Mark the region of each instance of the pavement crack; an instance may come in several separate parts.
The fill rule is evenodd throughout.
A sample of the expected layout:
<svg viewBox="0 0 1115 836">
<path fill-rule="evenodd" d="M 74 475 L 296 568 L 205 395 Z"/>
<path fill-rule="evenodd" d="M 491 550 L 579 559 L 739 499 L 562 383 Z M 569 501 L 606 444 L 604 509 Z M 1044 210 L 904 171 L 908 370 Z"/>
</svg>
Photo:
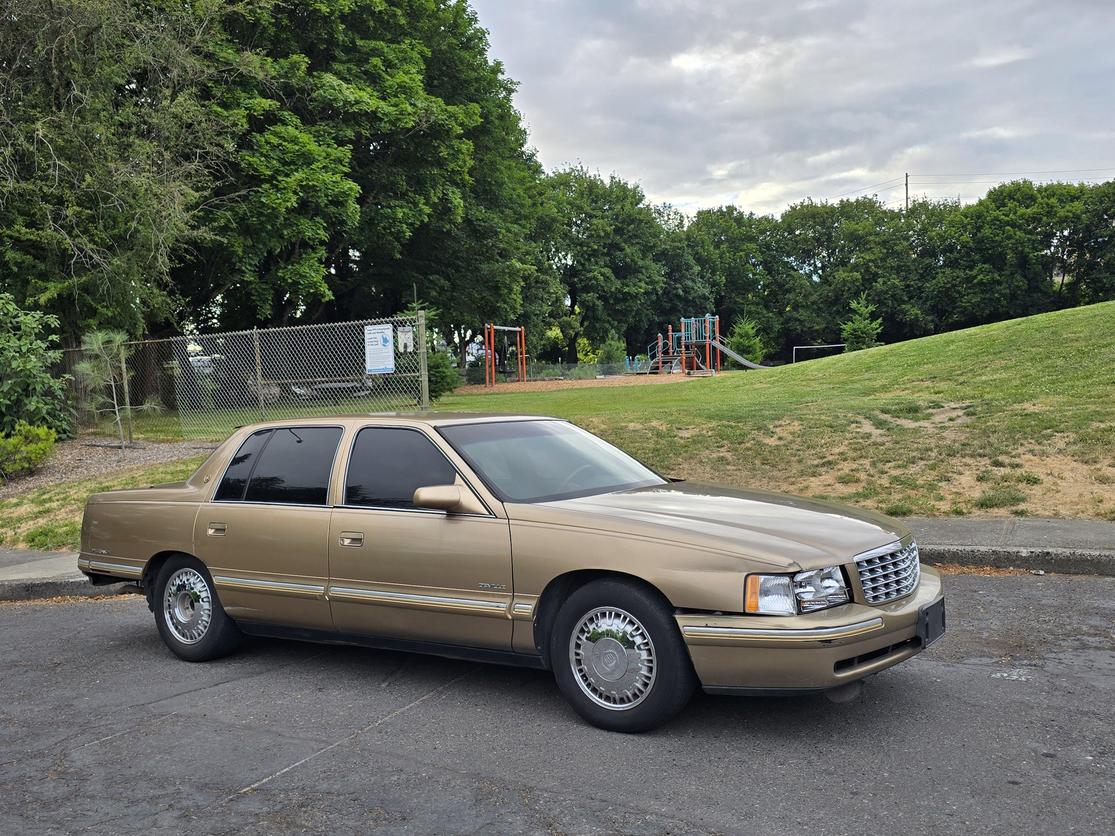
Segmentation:
<svg viewBox="0 0 1115 836">
<path fill-rule="evenodd" d="M 465 673 L 424 694 L 406 705 L 392 711 L 369 724 L 291 764 L 239 790 L 223 799 L 221 803 L 227 803 L 243 795 L 250 793 L 277 778 L 357 738 L 365 733 L 390 721 L 426 701 L 445 692 L 451 687 L 468 677 L 471 673 Z"/>
<path fill-rule="evenodd" d="M 282 671 L 290 667 L 309 662 L 330 652 L 326 649 L 295 661 L 268 668 L 246 675 L 234 676 L 226 679 L 189 689 L 167 696 L 159 697 L 143 702 L 133 704 L 128 707 L 132 709 L 141 708 L 149 708 L 158 704 L 219 687 L 232 683 L 246 681 L 266 675 Z"/>
</svg>

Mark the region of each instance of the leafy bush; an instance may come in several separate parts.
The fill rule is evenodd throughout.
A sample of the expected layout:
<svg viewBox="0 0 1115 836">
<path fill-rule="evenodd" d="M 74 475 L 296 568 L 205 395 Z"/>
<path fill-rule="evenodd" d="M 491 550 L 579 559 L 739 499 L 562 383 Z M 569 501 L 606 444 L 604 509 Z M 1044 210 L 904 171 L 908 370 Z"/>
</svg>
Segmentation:
<svg viewBox="0 0 1115 836">
<path fill-rule="evenodd" d="M 10 435 L 0 435 L 0 477 L 6 480 L 17 474 L 30 472 L 41 466 L 51 454 L 57 437 L 55 432 L 52 428 L 32 426 L 24 421 L 18 421 Z"/>
<path fill-rule="evenodd" d="M 626 344 L 612 331 L 601 344 L 597 352 L 597 362 L 600 364 L 610 364 L 612 365 L 623 364 L 626 358 Z"/>
<path fill-rule="evenodd" d="M 34 426 L 51 428 L 58 436 L 66 436 L 70 433 L 72 415 L 66 401 L 64 379 L 52 376 L 51 369 L 61 359 L 61 352 L 51 347 L 58 338 L 51 332 L 58 327 L 58 319 L 51 315 L 19 309 L 12 295 L 0 293 L 0 367 L 3 371 L 0 381 L 0 434 L 11 434 L 16 431 L 18 423 L 22 421 Z"/>
<path fill-rule="evenodd" d="M 454 362 L 447 352 L 431 352 L 427 356 L 429 395 L 431 402 L 454 390 L 461 382 L 461 378 Z"/>
<path fill-rule="evenodd" d="M 595 364 L 597 361 L 597 352 L 586 337 L 579 337 L 576 342 L 577 350 L 577 359 L 579 364 Z"/>
<path fill-rule="evenodd" d="M 767 353 L 767 349 L 758 330 L 758 323 L 750 317 L 741 317 L 736 319 L 729 334 L 728 341 L 729 347 L 738 354 L 756 364 L 761 363 Z"/>
<path fill-rule="evenodd" d="M 882 318 L 871 318 L 875 311 L 875 306 L 867 301 L 865 293 L 858 298 L 852 301 L 850 305 L 853 315 L 841 325 L 841 338 L 846 345 L 844 351 L 850 352 L 880 345 L 877 338 L 883 327 Z"/>
<path fill-rule="evenodd" d="M 481 385 L 485 383 L 485 371 L 482 362 L 476 362 L 470 364 L 466 369 L 466 383 L 473 385 Z"/>
</svg>

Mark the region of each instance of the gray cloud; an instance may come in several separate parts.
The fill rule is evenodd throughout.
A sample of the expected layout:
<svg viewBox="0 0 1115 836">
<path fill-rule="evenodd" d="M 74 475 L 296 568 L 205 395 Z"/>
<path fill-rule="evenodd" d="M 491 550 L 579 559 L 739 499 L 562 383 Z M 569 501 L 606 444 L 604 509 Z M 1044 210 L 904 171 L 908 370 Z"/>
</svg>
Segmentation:
<svg viewBox="0 0 1115 836">
<path fill-rule="evenodd" d="M 995 178 L 972 173 L 1019 173 L 1115 166 L 1115 108 L 1113 104 L 1115 5 L 1111 2 L 1011 0 L 865 0 L 793 2 L 690 0 L 471 0 L 482 25 L 491 32 L 492 53 L 520 84 L 517 99 L 543 163 L 550 168 L 575 163 L 640 182 L 653 201 L 670 202 L 687 210 L 730 202 L 759 212 L 778 211 L 803 197 L 829 198 L 886 180 L 879 197 L 894 201 L 903 195 L 890 181 L 909 171 L 913 176 L 911 195 L 979 197 Z M 1115 167 L 1108 171 L 1037 175 L 1034 179 L 1115 177 Z"/>
</svg>

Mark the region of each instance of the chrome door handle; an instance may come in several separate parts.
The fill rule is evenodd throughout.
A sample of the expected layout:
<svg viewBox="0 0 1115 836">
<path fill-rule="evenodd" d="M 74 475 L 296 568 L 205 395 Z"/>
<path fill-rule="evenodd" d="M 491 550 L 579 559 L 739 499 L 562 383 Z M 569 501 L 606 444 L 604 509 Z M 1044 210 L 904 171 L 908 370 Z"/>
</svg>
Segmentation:
<svg viewBox="0 0 1115 836">
<path fill-rule="evenodd" d="M 339 542 L 341 546 L 352 547 L 362 547 L 364 540 L 364 536 L 363 532 L 344 531 L 339 534 Z"/>
<path fill-rule="evenodd" d="M 210 536 L 222 536 L 226 534 L 227 528 L 226 523 L 216 522 L 212 522 L 208 524 L 207 533 Z"/>
</svg>

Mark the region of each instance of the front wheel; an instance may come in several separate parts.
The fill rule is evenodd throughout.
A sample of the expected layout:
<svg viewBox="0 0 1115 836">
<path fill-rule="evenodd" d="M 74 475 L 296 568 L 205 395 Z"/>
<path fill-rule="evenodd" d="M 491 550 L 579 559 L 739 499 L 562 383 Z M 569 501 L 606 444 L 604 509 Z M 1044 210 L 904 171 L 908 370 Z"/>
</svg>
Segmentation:
<svg viewBox="0 0 1115 836">
<path fill-rule="evenodd" d="M 696 683 L 690 659 L 668 606 L 652 590 L 619 580 L 605 579 L 580 587 L 564 602 L 556 617 L 550 640 L 550 660 L 559 688 L 582 718 L 599 727 L 620 732 L 637 732 L 652 729 L 672 719 L 689 701 Z"/>
<path fill-rule="evenodd" d="M 224 611 L 216 595 L 210 575 L 202 563 L 192 558 L 181 556 L 171 558 L 161 567 L 156 579 L 154 594 L 154 612 L 159 633 L 168 647 L 179 657 L 188 661 L 207 661 L 227 654 L 237 647 L 241 639 L 240 631 Z"/>
</svg>

